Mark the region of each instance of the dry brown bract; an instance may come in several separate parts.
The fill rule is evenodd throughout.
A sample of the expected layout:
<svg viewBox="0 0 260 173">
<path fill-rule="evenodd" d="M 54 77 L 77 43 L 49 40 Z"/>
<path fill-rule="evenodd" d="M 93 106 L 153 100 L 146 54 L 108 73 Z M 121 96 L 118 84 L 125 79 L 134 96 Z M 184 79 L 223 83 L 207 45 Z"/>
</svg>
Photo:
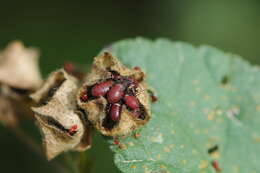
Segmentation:
<svg viewBox="0 0 260 173">
<path fill-rule="evenodd" d="M 3 83 L 9 86 L 11 86 L 15 88 L 24 89 L 28 90 L 37 88 L 41 85 L 42 79 L 39 71 L 38 62 L 38 58 L 39 54 L 37 50 L 32 48 L 25 48 L 23 44 L 22 43 L 18 41 L 14 41 L 3 51 L 0 54 L 0 83 Z"/>
<path fill-rule="evenodd" d="M 23 44 L 19 41 L 15 41 L 10 43 L 8 47 L 0 53 L 0 115 L 0 122 L 7 126 L 15 126 L 18 121 L 18 117 L 20 118 L 26 115 L 30 115 L 29 108 L 30 101 L 28 98 L 28 93 L 37 89 L 41 85 L 42 79 L 39 71 L 38 62 L 38 51 L 32 48 L 25 48 Z"/>
<path fill-rule="evenodd" d="M 124 135 L 128 134 L 132 131 L 145 124 L 148 122 L 151 116 L 149 98 L 147 91 L 147 85 L 144 80 L 145 76 L 144 72 L 139 68 L 130 69 L 121 64 L 118 59 L 113 57 L 110 53 L 106 52 L 95 58 L 91 71 L 86 77 L 85 82 L 79 91 L 77 97 L 77 102 L 80 108 L 81 108 L 86 112 L 88 116 L 88 120 L 94 125 L 94 127 L 104 135 L 109 136 L 113 136 Z M 142 117 L 137 117 L 126 105 L 122 103 L 121 117 L 118 122 L 112 122 L 109 118 L 107 108 L 109 104 L 108 103 L 106 96 L 102 96 L 95 98 L 91 98 L 87 101 L 82 100 L 82 94 L 87 92 L 89 94 L 92 87 L 104 81 L 109 80 L 113 80 L 113 74 L 117 74 L 124 78 L 130 78 L 138 82 L 137 88 L 135 88 L 136 92 L 134 95 L 139 101 L 140 105 L 142 109 Z"/>
<path fill-rule="evenodd" d="M 78 87 L 78 80 L 65 72 L 64 70 L 59 70 L 52 73 L 41 88 L 35 93 L 31 97 L 41 106 L 32 108 L 35 113 L 36 118 L 39 126 L 43 134 L 44 138 L 43 143 L 45 147 L 46 151 L 47 158 L 50 159 L 54 158 L 55 156 L 64 151 L 71 150 L 84 150 L 89 148 L 91 144 L 91 130 L 86 121 L 84 121 L 84 114 L 79 111 L 77 111 L 75 98 Z"/>
</svg>

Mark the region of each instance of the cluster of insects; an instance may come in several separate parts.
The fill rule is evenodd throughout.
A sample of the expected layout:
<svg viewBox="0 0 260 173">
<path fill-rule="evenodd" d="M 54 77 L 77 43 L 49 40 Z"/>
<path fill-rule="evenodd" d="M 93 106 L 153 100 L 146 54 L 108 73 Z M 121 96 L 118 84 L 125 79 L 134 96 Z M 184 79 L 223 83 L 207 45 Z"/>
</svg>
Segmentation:
<svg viewBox="0 0 260 173">
<path fill-rule="evenodd" d="M 51 73 L 41 88 L 30 96 L 38 105 L 32 108 L 38 123 L 44 135 L 44 144 L 48 159 L 51 159 L 63 151 L 72 150 L 83 151 L 91 147 L 92 135 L 92 130 L 95 129 L 105 136 L 109 136 L 115 138 L 115 144 L 122 149 L 126 147 L 122 144 L 120 144 L 119 137 L 128 135 L 147 123 L 151 118 L 150 100 L 153 102 L 158 99 L 148 90 L 148 85 L 145 80 L 146 74 L 138 67 L 133 68 L 128 68 L 121 63 L 118 59 L 107 52 L 105 52 L 94 59 L 94 62 L 89 73 L 84 73 L 77 69 L 70 63 L 65 63 L 64 68 Z"/>
<path fill-rule="evenodd" d="M 143 106 L 140 102 L 137 97 L 137 89 L 139 81 L 136 81 L 133 77 L 127 76 L 123 76 L 118 73 L 114 71 L 111 71 L 111 77 L 105 80 L 88 87 L 82 92 L 80 98 L 82 102 L 86 102 L 90 100 L 96 99 L 100 97 L 105 97 L 107 101 L 106 110 L 106 118 L 104 122 L 107 128 L 112 128 L 114 124 L 120 120 L 121 114 L 122 106 L 125 105 L 135 118 L 144 119 L 145 117 Z"/>
</svg>

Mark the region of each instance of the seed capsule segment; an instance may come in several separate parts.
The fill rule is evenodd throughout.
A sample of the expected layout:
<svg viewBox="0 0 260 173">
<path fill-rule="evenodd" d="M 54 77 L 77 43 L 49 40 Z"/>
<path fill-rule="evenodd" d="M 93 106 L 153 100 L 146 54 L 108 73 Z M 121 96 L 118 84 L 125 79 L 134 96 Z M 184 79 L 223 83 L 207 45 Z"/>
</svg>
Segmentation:
<svg viewBox="0 0 260 173">
<path fill-rule="evenodd" d="M 125 87 L 121 84 L 119 83 L 115 85 L 109 90 L 107 98 L 109 103 L 115 103 L 119 101 L 120 101 L 120 100 L 123 96 L 124 95 L 124 91 Z"/>
<path fill-rule="evenodd" d="M 148 86 L 145 79 L 146 75 L 139 67 L 132 69 L 126 67 L 114 56 L 107 52 L 95 58 L 91 71 L 84 79 L 84 84 L 79 90 L 77 97 L 77 103 L 79 108 L 87 114 L 86 118 L 88 122 L 105 136 L 114 136 L 114 137 L 128 134 L 132 131 L 146 124 L 150 120 L 151 116 L 149 97 L 148 90 Z M 79 95 L 85 91 L 87 91 L 88 97 L 87 101 L 82 101 L 81 95 Z"/>
<path fill-rule="evenodd" d="M 122 106 L 120 104 L 116 103 L 117 104 L 112 104 L 111 108 L 110 109 L 109 115 L 110 115 L 111 120 L 115 121 L 119 121 L 120 119 L 121 112 L 121 108 Z"/>
<path fill-rule="evenodd" d="M 91 91 L 92 96 L 96 97 L 103 96 L 107 93 L 112 86 L 114 82 L 111 80 L 107 81 L 105 81 L 98 84 L 93 87 Z"/>
<path fill-rule="evenodd" d="M 134 110 L 138 109 L 139 107 L 139 102 L 137 98 L 135 96 L 125 95 L 124 100 L 126 105 L 130 108 Z"/>
</svg>

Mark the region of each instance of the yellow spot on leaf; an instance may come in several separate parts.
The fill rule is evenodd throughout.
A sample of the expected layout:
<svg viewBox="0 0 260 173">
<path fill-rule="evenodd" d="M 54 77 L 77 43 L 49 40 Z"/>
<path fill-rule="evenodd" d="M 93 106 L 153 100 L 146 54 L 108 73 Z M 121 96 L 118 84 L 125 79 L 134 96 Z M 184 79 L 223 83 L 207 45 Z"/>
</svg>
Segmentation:
<svg viewBox="0 0 260 173">
<path fill-rule="evenodd" d="M 182 160 L 182 164 L 185 164 L 183 165 L 187 164 L 187 160 Z"/>
<path fill-rule="evenodd" d="M 224 95 L 225 96 L 221 96 L 222 101 L 223 100 L 227 100 L 228 98 L 228 97 Z"/>
<path fill-rule="evenodd" d="M 182 149 L 186 146 L 182 144 L 181 146 L 180 144 L 180 148 L 182 148 Z"/>
<path fill-rule="evenodd" d="M 209 120 L 213 120 L 214 118 L 214 114 L 210 113 L 210 115 L 209 113 L 207 117 L 208 119 Z"/>
<path fill-rule="evenodd" d="M 214 152 L 209 155 L 214 159 L 220 159 L 220 153 L 217 151 Z"/>
<path fill-rule="evenodd" d="M 198 88 L 195 89 L 197 93 L 201 92 L 202 89 L 198 87 Z"/>
<path fill-rule="evenodd" d="M 134 146 L 134 143 L 133 142 L 129 142 L 128 145 L 130 146 Z"/>
<path fill-rule="evenodd" d="M 149 167 L 146 165 L 141 166 L 145 169 L 147 169 Z"/>
<path fill-rule="evenodd" d="M 200 129 L 195 129 L 195 134 L 200 134 Z"/>
<path fill-rule="evenodd" d="M 206 148 L 211 148 L 212 146 L 212 144 L 210 143 L 206 143 Z"/>
<path fill-rule="evenodd" d="M 234 165 L 232 168 L 233 171 L 235 172 L 239 172 L 240 169 L 238 165 Z"/>
<path fill-rule="evenodd" d="M 211 111 L 207 108 L 204 108 L 203 111 L 206 115 L 207 114 Z"/>
<path fill-rule="evenodd" d="M 204 134 L 208 134 L 209 132 L 209 130 L 208 129 L 204 129 Z"/>
<path fill-rule="evenodd" d="M 255 142 L 260 143 L 260 136 L 258 134 L 254 133 L 253 132 L 252 137 L 254 141 Z"/>
<path fill-rule="evenodd" d="M 208 161 L 204 160 L 201 160 L 199 165 L 199 169 L 203 169 L 207 168 L 209 164 Z"/>
<path fill-rule="evenodd" d="M 192 80 L 192 84 L 195 85 L 197 85 L 199 82 L 199 80 Z"/>
<path fill-rule="evenodd" d="M 260 105 L 257 105 L 256 107 L 256 111 L 259 112 L 260 112 Z"/>
<path fill-rule="evenodd" d="M 135 169 L 136 167 L 136 165 L 132 165 L 131 168 Z"/>
<path fill-rule="evenodd" d="M 217 109 L 216 111 L 216 115 L 220 115 L 224 113 L 223 112 L 221 109 Z"/>
<path fill-rule="evenodd" d="M 195 101 L 190 101 L 189 105 L 191 106 L 189 107 L 195 107 L 196 103 Z"/>
<path fill-rule="evenodd" d="M 171 112 L 170 115 L 175 116 L 176 114 L 176 112 Z"/>
<path fill-rule="evenodd" d="M 211 99 L 211 96 L 207 95 L 206 96 L 205 94 L 204 99 L 207 101 Z"/>
<path fill-rule="evenodd" d="M 215 121 L 218 123 L 223 123 L 225 121 L 221 118 L 219 118 Z"/>
<path fill-rule="evenodd" d="M 198 155 L 198 151 L 194 149 L 192 150 L 192 154 L 196 155 L 197 153 Z"/>
<path fill-rule="evenodd" d="M 156 157 L 157 159 L 161 159 L 161 155 L 159 153 Z"/>
<path fill-rule="evenodd" d="M 176 145 L 174 144 L 169 145 L 170 148 L 175 148 Z"/>
<path fill-rule="evenodd" d="M 151 137 L 151 141 L 157 143 L 161 143 L 159 144 L 163 143 L 163 134 L 161 133 L 160 132 L 157 136 Z"/>
<path fill-rule="evenodd" d="M 243 97 L 241 96 L 237 96 L 236 99 L 238 101 L 242 101 L 243 99 Z"/>
<path fill-rule="evenodd" d="M 167 167 L 164 165 L 160 165 L 161 170 L 162 169 L 165 169 Z"/>
<path fill-rule="evenodd" d="M 165 146 L 163 150 L 165 151 L 163 152 L 170 152 L 171 151 L 170 148 L 166 147 Z"/>
</svg>

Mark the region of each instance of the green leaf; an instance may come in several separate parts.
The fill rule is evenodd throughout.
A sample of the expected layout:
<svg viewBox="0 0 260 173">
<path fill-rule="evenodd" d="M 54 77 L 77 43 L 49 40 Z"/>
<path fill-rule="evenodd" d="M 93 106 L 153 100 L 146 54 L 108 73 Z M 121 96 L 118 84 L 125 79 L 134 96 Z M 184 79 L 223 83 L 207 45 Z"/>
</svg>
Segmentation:
<svg viewBox="0 0 260 173">
<path fill-rule="evenodd" d="M 149 85 L 156 91 L 159 101 L 152 105 L 152 120 L 145 126 L 140 131 L 141 136 L 136 140 L 132 135 L 124 139 L 120 139 L 120 143 L 126 146 L 126 149 L 121 149 L 110 140 L 111 148 L 115 154 L 115 162 L 118 168 L 124 172 L 135 172 L 139 173 L 143 172 L 164 173 L 171 172 L 178 173 L 199 172 L 212 173 L 217 172 L 210 163 L 214 160 L 218 161 L 222 172 L 233 173 L 256 173 L 260 172 L 260 93 L 260 72 L 259 67 L 250 66 L 247 62 L 234 55 L 224 53 L 214 48 L 207 46 L 203 46 L 196 48 L 188 44 L 179 42 L 173 42 L 163 39 L 152 41 L 140 38 L 115 43 L 112 47 L 112 51 L 122 62 L 130 67 L 139 66 L 147 73 Z M 210 155 L 207 150 L 218 145 L 218 150 Z"/>
</svg>

